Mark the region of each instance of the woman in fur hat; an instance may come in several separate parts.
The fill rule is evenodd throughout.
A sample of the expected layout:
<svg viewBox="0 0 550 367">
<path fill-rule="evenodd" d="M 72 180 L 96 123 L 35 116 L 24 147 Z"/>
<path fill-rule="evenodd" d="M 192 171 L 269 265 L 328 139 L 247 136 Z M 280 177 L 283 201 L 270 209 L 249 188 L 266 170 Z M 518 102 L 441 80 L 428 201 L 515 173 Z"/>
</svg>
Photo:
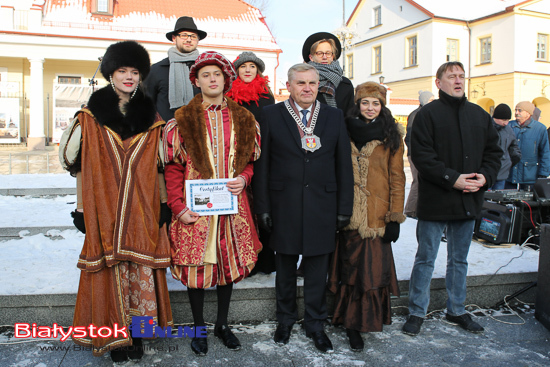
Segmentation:
<svg viewBox="0 0 550 367">
<path fill-rule="evenodd" d="M 88 335 L 82 337 L 73 335 L 74 343 L 92 348 L 94 356 L 100 356 L 110 350 L 112 360 L 116 362 L 141 358 L 143 354 L 141 338 L 132 338 L 129 326 L 133 316 L 150 317 L 160 327 L 173 325 L 166 281 L 166 269 L 170 264 L 170 246 L 165 225 L 170 216 L 164 184 L 159 146 L 164 122 L 157 113 L 152 100 L 143 93 L 141 82 L 148 74 L 150 67 L 149 55 L 143 47 L 134 41 L 124 41 L 109 46 L 101 63 L 101 73 L 110 83 L 92 94 L 86 106 L 76 114 L 76 118 L 63 135 L 60 147 L 61 164 L 77 177 L 78 195 L 77 210 L 72 213 L 76 227 L 86 234 L 78 266 L 82 270 L 72 326 L 121 328 L 126 327 L 127 335 L 103 337 Z"/>
<path fill-rule="evenodd" d="M 382 324 L 391 324 L 390 294 L 399 295 L 398 286 L 391 244 L 398 240 L 400 224 L 406 219 L 403 213 L 405 185 L 405 176 L 403 166 L 404 145 L 403 141 L 404 129 L 397 124 L 386 104 L 386 89 L 378 83 L 366 82 L 356 87 L 355 104 L 348 114 L 346 122 L 352 145 L 352 158 L 354 174 L 354 205 L 350 225 L 339 233 L 337 248 L 334 254 L 329 280 L 329 288 L 336 296 L 333 324 L 342 324 L 346 329 L 351 349 L 355 351 L 361 351 L 365 345 L 359 332 L 369 332 L 382 331 Z"/>
<path fill-rule="evenodd" d="M 201 89 L 201 94 L 196 95 L 189 104 L 177 110 L 174 118 L 165 127 L 164 142 L 166 161 L 165 171 L 169 205 L 174 215 L 169 229 L 172 249 L 172 275 L 186 286 L 192 310 L 195 327 L 205 326 L 203 311 L 205 288 L 217 286 L 218 309 L 214 335 L 220 338 L 225 346 L 232 350 L 240 350 L 241 344 L 228 325 L 228 314 L 233 285 L 248 276 L 256 263 L 261 247 L 255 228 L 247 196 L 243 191 L 250 183 L 253 173 L 253 162 L 259 158 L 260 150 L 259 127 L 251 113 L 224 95 L 231 87 L 235 74 L 232 64 L 221 54 L 209 50 L 199 56 L 190 70 L 190 81 Z M 186 207 L 185 181 L 195 179 L 230 179 L 227 185 L 230 192 L 238 197 L 238 213 L 229 215 L 200 215 Z M 192 351 L 198 355 L 206 355 L 208 350 L 207 339 L 195 337 L 191 343 Z"/>
<path fill-rule="evenodd" d="M 265 63 L 252 52 L 247 51 L 240 54 L 233 63 L 233 65 L 237 73 L 237 77 L 226 96 L 232 99 L 252 113 L 256 121 L 260 122 L 261 111 L 264 107 L 275 103 L 274 97 L 268 85 L 269 81 L 267 76 L 262 76 L 265 69 Z M 258 260 L 250 275 L 251 276 L 259 272 L 268 274 L 275 271 L 275 255 L 273 250 L 265 245 L 258 256 Z M 259 230 L 259 236 L 262 244 L 267 244 L 269 240 L 269 234 L 260 227 Z M 251 186 L 247 186 L 247 191 L 250 201 L 252 198 Z"/>
</svg>

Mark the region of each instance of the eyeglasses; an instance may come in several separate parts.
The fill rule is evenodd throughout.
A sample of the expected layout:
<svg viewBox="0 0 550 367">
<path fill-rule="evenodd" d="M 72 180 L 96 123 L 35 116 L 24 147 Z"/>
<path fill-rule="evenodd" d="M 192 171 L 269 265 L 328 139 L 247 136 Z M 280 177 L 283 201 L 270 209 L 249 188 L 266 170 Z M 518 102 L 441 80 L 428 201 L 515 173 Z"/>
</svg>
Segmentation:
<svg viewBox="0 0 550 367">
<path fill-rule="evenodd" d="M 329 51 L 325 52 L 319 51 L 314 54 L 318 57 L 323 57 L 324 54 L 328 59 L 328 57 L 332 57 L 333 56 L 333 52 Z"/>
<path fill-rule="evenodd" d="M 179 33 L 181 34 L 177 34 L 177 38 L 178 37 L 184 40 L 189 39 L 193 40 L 197 40 L 198 38 L 198 36 L 197 35 L 192 33 L 191 34 Z"/>
</svg>

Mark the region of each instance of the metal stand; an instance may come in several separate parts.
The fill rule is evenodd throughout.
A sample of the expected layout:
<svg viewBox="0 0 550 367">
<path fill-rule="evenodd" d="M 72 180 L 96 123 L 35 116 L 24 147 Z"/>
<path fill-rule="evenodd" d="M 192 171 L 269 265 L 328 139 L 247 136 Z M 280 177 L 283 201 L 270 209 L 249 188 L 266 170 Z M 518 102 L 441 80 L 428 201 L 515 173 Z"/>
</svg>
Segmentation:
<svg viewBox="0 0 550 367">
<path fill-rule="evenodd" d="M 537 286 L 537 281 L 535 281 L 533 282 L 527 286 L 516 292 L 511 295 L 507 296 L 501 301 L 500 301 L 497 303 L 492 307 L 490 308 L 499 308 L 499 307 L 504 305 L 507 301 L 522 294 L 528 290 L 536 286 Z"/>
</svg>

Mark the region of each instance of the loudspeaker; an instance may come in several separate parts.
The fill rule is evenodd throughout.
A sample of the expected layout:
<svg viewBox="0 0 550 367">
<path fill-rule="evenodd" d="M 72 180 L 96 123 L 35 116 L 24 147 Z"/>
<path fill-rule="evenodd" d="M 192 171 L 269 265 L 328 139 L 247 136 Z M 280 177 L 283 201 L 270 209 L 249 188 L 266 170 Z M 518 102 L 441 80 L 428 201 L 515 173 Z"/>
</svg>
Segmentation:
<svg viewBox="0 0 550 367">
<path fill-rule="evenodd" d="M 546 328 L 550 330 L 550 252 L 550 224 L 542 224 L 541 229 L 539 260 L 538 280 L 537 285 L 537 294 L 535 306 L 535 316 Z"/>
<path fill-rule="evenodd" d="M 550 199 L 550 179 L 548 178 L 538 178 L 535 183 L 534 186 L 534 190 L 538 196 L 539 198 L 543 198 Z"/>
</svg>

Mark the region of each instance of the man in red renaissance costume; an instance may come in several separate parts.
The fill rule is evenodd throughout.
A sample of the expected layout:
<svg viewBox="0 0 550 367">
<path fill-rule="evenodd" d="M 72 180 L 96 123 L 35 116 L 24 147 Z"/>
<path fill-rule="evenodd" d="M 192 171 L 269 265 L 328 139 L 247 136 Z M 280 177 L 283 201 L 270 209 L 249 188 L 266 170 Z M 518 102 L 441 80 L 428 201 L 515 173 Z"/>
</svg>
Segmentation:
<svg viewBox="0 0 550 367">
<path fill-rule="evenodd" d="M 243 190 L 250 183 L 253 173 L 253 162 L 260 156 L 259 127 L 251 113 L 231 100 L 224 97 L 236 75 L 233 65 L 221 54 L 210 51 L 200 55 L 190 70 L 190 81 L 201 89 L 201 93 L 194 97 L 189 104 L 177 110 L 174 118 L 166 125 L 164 133 L 164 143 L 166 163 L 165 174 L 168 196 L 168 203 L 173 213 L 170 232 L 172 252 L 172 275 L 187 287 L 194 320 L 195 327 L 204 326 L 203 308 L 204 304 L 204 289 L 217 285 L 218 311 L 214 332 L 223 342 L 226 347 L 232 350 L 240 350 L 240 342 L 227 325 L 227 319 L 233 284 L 247 277 L 257 261 L 257 254 L 261 249 L 247 197 Z M 238 197 L 238 214 L 216 215 L 201 216 L 188 208 L 186 202 L 185 181 L 196 179 L 232 179 L 227 185 L 230 192 Z M 197 338 L 192 339 L 191 348 L 198 355 L 207 355 L 207 338 Z"/>
</svg>

